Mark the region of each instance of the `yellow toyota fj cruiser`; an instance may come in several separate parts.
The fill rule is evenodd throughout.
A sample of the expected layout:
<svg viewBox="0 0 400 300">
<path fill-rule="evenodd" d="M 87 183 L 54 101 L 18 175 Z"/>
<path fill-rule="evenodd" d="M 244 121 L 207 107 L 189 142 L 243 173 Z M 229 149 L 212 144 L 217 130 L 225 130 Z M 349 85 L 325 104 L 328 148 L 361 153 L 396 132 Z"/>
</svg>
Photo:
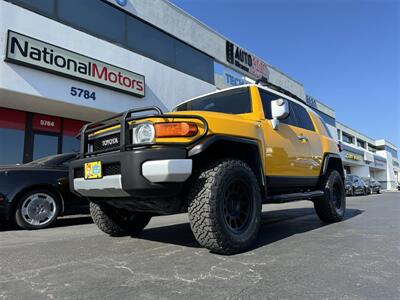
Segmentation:
<svg viewBox="0 0 400 300">
<path fill-rule="evenodd" d="M 89 198 L 92 218 L 100 229 L 110 235 L 137 234 L 147 225 L 152 216 L 188 212 L 191 228 L 198 242 L 213 252 L 231 254 L 246 250 L 255 240 L 261 224 L 261 207 L 263 203 L 277 203 L 305 199 L 312 200 L 317 214 L 322 221 L 329 222 L 341 221 L 345 213 L 344 171 L 337 147 L 325 124 L 316 113 L 302 102 L 285 94 L 257 84 L 251 84 L 210 93 L 179 104 L 172 112 L 164 114 L 156 107 L 131 110 L 104 120 L 86 125 L 81 130 L 81 157 L 70 165 L 70 185 L 75 192 Z"/>
</svg>

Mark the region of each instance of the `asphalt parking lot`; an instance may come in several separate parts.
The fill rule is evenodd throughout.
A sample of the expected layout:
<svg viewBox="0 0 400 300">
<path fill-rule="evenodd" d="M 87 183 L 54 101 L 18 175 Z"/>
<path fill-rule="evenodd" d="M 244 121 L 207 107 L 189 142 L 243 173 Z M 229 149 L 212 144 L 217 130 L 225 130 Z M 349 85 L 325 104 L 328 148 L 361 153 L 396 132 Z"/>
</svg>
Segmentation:
<svg viewBox="0 0 400 300">
<path fill-rule="evenodd" d="M 98 230 L 86 216 L 60 219 L 53 228 L 37 231 L 11 230 L 0 226 L 0 299 L 76 299 L 80 298 L 101 299 L 227 299 L 400 299 L 400 193 L 395 192 L 376 195 L 348 198 L 346 221 L 327 225 L 320 222 L 314 213 L 311 203 L 305 201 L 289 204 L 264 206 L 263 224 L 258 243 L 252 251 L 232 256 L 215 255 L 198 246 L 190 230 L 186 215 L 180 215 L 154 218 L 139 238 L 124 237 L 116 238 L 109 237 Z"/>
</svg>

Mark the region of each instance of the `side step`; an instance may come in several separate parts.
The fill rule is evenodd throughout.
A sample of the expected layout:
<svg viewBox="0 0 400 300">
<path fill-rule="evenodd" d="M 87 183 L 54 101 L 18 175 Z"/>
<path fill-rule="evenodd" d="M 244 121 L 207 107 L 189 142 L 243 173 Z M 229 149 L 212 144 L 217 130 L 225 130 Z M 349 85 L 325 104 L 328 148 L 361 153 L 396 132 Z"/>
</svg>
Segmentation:
<svg viewBox="0 0 400 300">
<path fill-rule="evenodd" d="M 299 193 L 283 194 L 267 197 L 267 202 L 270 203 L 282 203 L 295 201 L 304 200 L 311 200 L 313 199 L 322 197 L 324 194 L 324 192 L 320 190 L 316 190 L 318 191 L 315 191 Z"/>
</svg>

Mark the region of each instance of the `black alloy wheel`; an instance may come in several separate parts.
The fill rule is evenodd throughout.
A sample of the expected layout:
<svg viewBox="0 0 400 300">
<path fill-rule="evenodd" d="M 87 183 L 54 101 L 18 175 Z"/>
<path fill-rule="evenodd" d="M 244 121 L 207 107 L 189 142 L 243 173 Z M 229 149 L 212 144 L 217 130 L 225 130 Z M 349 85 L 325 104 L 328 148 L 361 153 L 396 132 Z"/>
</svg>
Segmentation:
<svg viewBox="0 0 400 300">
<path fill-rule="evenodd" d="M 239 234 L 243 232 L 247 227 L 253 210 L 253 201 L 251 201 L 251 189 L 248 183 L 240 179 L 236 179 L 229 183 L 226 188 L 224 193 L 223 204 L 224 219 L 228 228 L 235 234 Z"/>
</svg>

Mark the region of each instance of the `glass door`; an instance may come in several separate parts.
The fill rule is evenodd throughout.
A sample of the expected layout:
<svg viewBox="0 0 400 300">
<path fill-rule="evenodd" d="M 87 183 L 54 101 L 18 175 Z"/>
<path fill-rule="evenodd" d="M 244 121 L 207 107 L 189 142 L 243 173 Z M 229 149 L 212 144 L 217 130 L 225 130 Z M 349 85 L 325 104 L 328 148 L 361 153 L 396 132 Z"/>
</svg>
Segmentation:
<svg viewBox="0 0 400 300">
<path fill-rule="evenodd" d="M 30 134 L 31 138 L 30 146 L 31 160 L 35 160 L 44 157 L 61 153 L 61 141 L 62 123 L 61 118 L 53 116 L 37 114 L 33 114 L 32 121 L 32 129 Z"/>
<path fill-rule="evenodd" d="M 59 145 L 59 136 L 54 134 L 42 133 L 35 132 L 33 138 L 33 151 L 32 156 L 33 160 L 34 160 L 51 155 L 57 154 L 58 153 Z"/>
</svg>

